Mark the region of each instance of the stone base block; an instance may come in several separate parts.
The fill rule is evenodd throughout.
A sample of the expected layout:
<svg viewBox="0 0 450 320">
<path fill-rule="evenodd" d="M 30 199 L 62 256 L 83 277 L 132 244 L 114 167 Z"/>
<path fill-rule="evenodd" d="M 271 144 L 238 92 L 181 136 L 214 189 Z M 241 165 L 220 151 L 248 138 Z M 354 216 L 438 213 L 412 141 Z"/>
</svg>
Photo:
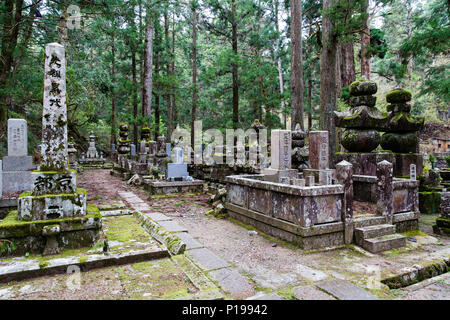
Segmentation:
<svg viewBox="0 0 450 320">
<path fill-rule="evenodd" d="M 74 193 L 76 192 L 76 170 L 69 170 L 66 172 L 56 172 L 32 171 L 32 186 L 31 193 L 36 196 L 49 194 Z"/>
<path fill-rule="evenodd" d="M 200 180 L 196 180 L 192 181 L 184 181 L 164 182 L 154 181 L 144 182 L 144 189 L 145 189 L 151 192 L 151 194 L 166 194 L 189 193 L 199 193 L 203 192 L 204 186 L 204 181 Z"/>
<path fill-rule="evenodd" d="M 268 168 L 267 169 L 263 169 L 262 174 L 264 174 L 264 180 L 269 182 L 280 183 L 281 178 L 298 179 L 298 177 L 299 179 L 298 170 L 294 169 L 286 170 L 280 170 Z"/>
<path fill-rule="evenodd" d="M 32 157 L 30 156 L 6 156 L 4 157 L 3 158 L 3 171 L 27 171 L 32 169 Z"/>
<path fill-rule="evenodd" d="M 28 253 L 43 254 L 47 244 L 48 237 L 54 237 L 54 248 L 57 252 L 63 249 L 76 249 L 93 246 L 100 238 L 102 223 L 100 211 L 95 205 L 89 205 L 87 209 L 87 215 L 83 217 L 33 221 L 21 221 L 17 219 L 18 215 L 18 211 L 12 211 L 5 219 L 0 222 L 0 239 L 5 239 L 14 243 L 13 247 L 9 246 L 5 252 L 0 252 L 0 257 L 7 256 L 19 256 Z M 49 230 L 58 229 L 57 233 L 49 233 Z"/>
<path fill-rule="evenodd" d="M 3 183 L 3 188 L 2 193 L 11 193 L 18 192 L 27 191 L 32 189 L 32 171 L 3 171 L 2 177 Z"/>
<path fill-rule="evenodd" d="M 352 164 L 353 166 L 353 175 L 361 175 L 376 176 L 376 164 L 384 160 L 394 164 L 395 158 L 392 153 L 378 153 L 372 152 L 370 153 L 336 153 L 335 158 L 335 164 L 336 164 L 344 160 Z M 408 176 L 409 174 L 409 166 L 408 168 Z"/>
<path fill-rule="evenodd" d="M 68 194 L 50 194 L 39 196 L 32 196 L 30 192 L 25 192 L 21 194 L 18 200 L 18 219 L 24 221 L 32 221 L 41 220 L 56 219 L 86 216 L 86 203 L 87 197 L 85 189 L 78 188 L 76 193 Z"/>
<path fill-rule="evenodd" d="M 172 178 L 185 177 L 189 176 L 189 174 L 187 168 L 187 164 L 180 164 L 172 163 L 168 163 L 167 166 L 167 179 Z"/>
<path fill-rule="evenodd" d="M 394 177 L 409 177 L 410 173 L 410 165 L 415 163 L 416 167 L 416 171 L 417 177 L 423 174 L 423 156 L 419 154 L 408 154 L 394 153 L 395 160 L 394 167 Z"/>
</svg>

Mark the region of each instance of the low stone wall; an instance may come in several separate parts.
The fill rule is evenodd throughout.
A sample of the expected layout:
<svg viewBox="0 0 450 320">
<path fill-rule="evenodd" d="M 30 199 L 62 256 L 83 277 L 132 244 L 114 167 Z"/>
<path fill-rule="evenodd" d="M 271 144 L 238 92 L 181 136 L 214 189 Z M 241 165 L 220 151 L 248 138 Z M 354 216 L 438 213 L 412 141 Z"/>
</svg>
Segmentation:
<svg viewBox="0 0 450 320">
<path fill-rule="evenodd" d="M 212 182 L 217 183 L 226 184 L 226 177 L 231 176 L 243 174 L 259 174 L 260 170 L 253 169 L 252 167 L 246 166 L 230 166 L 226 164 L 205 165 L 203 164 L 188 164 L 188 170 L 191 176 L 197 179 L 204 180 L 208 182 Z"/>
<path fill-rule="evenodd" d="M 309 187 L 301 187 L 269 182 L 261 180 L 264 175 L 248 175 L 246 176 L 231 176 L 226 178 L 227 186 L 227 197 L 226 208 L 231 217 L 251 225 L 268 234 L 299 245 L 303 250 L 308 250 L 344 244 L 344 225 L 342 221 L 344 196 L 344 186 L 336 185 Z"/>
<path fill-rule="evenodd" d="M 166 181 L 168 182 L 155 181 L 143 182 L 144 189 L 150 191 L 151 194 L 165 194 L 188 193 L 202 193 L 204 190 L 204 181 L 200 180 L 196 180 L 192 181 L 176 181 L 172 182 Z"/>
</svg>

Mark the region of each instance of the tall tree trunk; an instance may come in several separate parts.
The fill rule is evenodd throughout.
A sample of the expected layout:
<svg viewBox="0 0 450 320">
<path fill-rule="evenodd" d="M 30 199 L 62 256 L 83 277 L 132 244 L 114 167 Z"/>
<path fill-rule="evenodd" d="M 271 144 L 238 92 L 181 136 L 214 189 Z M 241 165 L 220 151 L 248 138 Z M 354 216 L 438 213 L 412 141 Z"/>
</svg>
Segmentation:
<svg viewBox="0 0 450 320">
<path fill-rule="evenodd" d="M 20 26 L 22 18 L 22 14 L 23 0 L 16 0 L 15 4 L 16 6 L 14 11 L 14 0 L 6 0 L 4 4 L 3 27 L 3 32 L 1 45 L 0 64 L 0 137 L 6 133 L 6 118 L 9 98 L 5 91 L 6 91 L 7 82 L 11 74 L 11 69 L 14 63 L 14 52 L 16 48 Z"/>
<path fill-rule="evenodd" d="M 172 19 L 173 17 L 172 24 L 172 33 L 171 56 L 170 69 L 170 73 L 172 81 L 171 90 L 171 98 L 172 120 L 172 129 L 175 129 L 175 125 L 177 122 L 177 112 L 175 100 L 176 97 L 175 92 L 174 80 L 175 76 L 175 14 L 173 14 Z"/>
<path fill-rule="evenodd" d="M 336 49 L 336 98 L 339 99 L 343 85 L 342 84 L 342 56 L 341 54 L 342 48 L 340 43 L 338 43 L 338 45 Z"/>
<path fill-rule="evenodd" d="M 115 38 L 114 29 L 112 33 L 111 54 L 112 57 L 111 70 L 112 87 L 111 92 L 111 144 L 116 144 L 116 122 L 115 118 L 116 114 L 116 107 L 115 86 Z"/>
<path fill-rule="evenodd" d="M 193 87 L 192 96 L 191 124 L 191 143 L 192 149 L 194 149 L 195 143 L 194 139 L 195 135 L 194 125 L 196 118 L 197 98 L 198 100 L 197 91 L 197 18 L 196 5 L 197 5 L 196 1 L 193 1 L 192 6 L 192 27 L 193 25 L 192 34 L 193 39 L 192 42 L 192 83 Z"/>
<path fill-rule="evenodd" d="M 137 147 L 138 143 L 138 125 L 137 121 L 138 115 L 137 86 L 137 77 L 136 56 L 136 50 L 135 45 L 133 41 L 130 41 L 131 54 L 132 62 L 132 80 L 133 84 L 132 97 L 133 111 L 133 115 L 135 120 L 133 124 L 133 130 L 134 140 L 133 140 L 136 147 Z"/>
<path fill-rule="evenodd" d="M 329 145 L 330 165 L 334 168 L 334 157 L 336 150 L 336 130 L 333 113 L 337 109 L 336 92 L 336 61 L 337 37 L 334 31 L 334 27 L 327 12 L 332 5 L 337 2 L 334 0 L 323 0 L 322 37 L 322 42 L 323 46 L 321 56 L 320 79 L 320 106 L 321 110 L 320 125 L 321 130 L 329 131 Z"/>
<path fill-rule="evenodd" d="M 172 124 L 172 107 L 170 89 L 171 88 L 167 87 L 165 96 L 167 107 L 167 137 L 171 142 L 171 137 L 173 129 Z M 165 12 L 164 15 L 164 21 L 165 43 L 165 47 L 166 57 L 170 57 L 170 52 L 169 29 L 169 20 L 167 12 Z M 170 77 L 170 58 L 168 58 L 166 68 L 166 73 L 167 77 Z"/>
<path fill-rule="evenodd" d="M 231 12 L 233 13 L 231 18 L 232 22 L 232 49 L 234 54 L 232 66 L 232 84 L 233 98 L 232 96 L 233 115 L 232 119 L 233 121 L 233 128 L 237 129 L 239 125 L 239 94 L 238 71 L 238 65 L 236 61 L 238 54 L 238 34 L 237 30 L 236 11 L 236 5 L 235 0 L 231 1 L 232 8 Z"/>
<path fill-rule="evenodd" d="M 365 3 L 363 7 L 363 11 L 367 16 L 364 18 L 362 23 L 363 27 L 363 31 L 361 35 L 361 76 L 367 80 L 370 80 L 370 58 L 367 53 L 367 48 L 370 44 L 370 39 L 369 16 L 369 11 L 368 13 L 369 5 L 369 0 L 365 0 Z"/>
<path fill-rule="evenodd" d="M 291 0 L 291 45 L 292 51 L 291 55 L 292 59 L 291 63 L 292 67 L 291 78 L 291 129 L 293 130 L 298 122 L 301 127 L 304 131 L 303 111 L 303 93 L 304 89 L 303 78 L 302 51 L 302 4 L 301 0 Z"/>
<path fill-rule="evenodd" d="M 342 80 L 342 87 L 346 87 L 356 80 L 355 72 L 354 49 L 353 41 L 349 41 L 341 44 L 342 68 L 342 74 L 341 72 Z"/>
<path fill-rule="evenodd" d="M 280 119 L 281 123 L 286 127 L 286 117 L 284 113 L 285 106 L 284 95 L 284 84 L 282 68 L 282 63 L 280 54 L 281 48 L 280 42 L 278 42 L 276 53 L 277 57 L 277 61 L 278 73 L 280 90 L 281 100 L 281 109 L 279 113 L 278 112 Z M 274 3 L 275 26 L 277 34 L 279 32 L 278 5 L 278 0 L 275 0 Z"/>
<path fill-rule="evenodd" d="M 157 89 L 155 93 L 155 128 L 154 132 L 155 142 L 160 133 L 160 92 L 159 94 L 160 89 L 159 87 L 155 88 Z M 156 82 L 160 75 L 160 50 L 156 51 L 155 52 L 155 81 L 156 79 Z M 159 48 L 161 44 L 161 41 L 159 31 L 159 20 L 155 18 L 155 38 L 156 44 L 155 48 Z"/>
<path fill-rule="evenodd" d="M 312 115 L 313 111 L 312 100 L 312 73 L 313 67 L 311 64 L 308 69 L 308 73 L 307 77 L 308 81 L 307 92 L 307 103 L 309 107 L 308 118 L 308 131 L 310 131 L 312 126 Z M 312 43 L 312 22 L 313 21 L 309 20 L 309 37 L 307 55 L 309 57 L 313 56 L 312 55 L 313 46 Z"/>
<path fill-rule="evenodd" d="M 150 129 L 151 127 L 151 116 L 152 102 L 153 80 L 152 68 L 153 66 L 153 42 L 154 28 L 152 24 L 151 19 L 148 19 L 148 24 L 146 28 L 145 44 L 145 48 L 144 79 L 145 77 L 144 84 L 145 89 L 144 92 L 144 108 L 143 113 L 145 117 L 148 117 L 147 124 Z"/>
</svg>

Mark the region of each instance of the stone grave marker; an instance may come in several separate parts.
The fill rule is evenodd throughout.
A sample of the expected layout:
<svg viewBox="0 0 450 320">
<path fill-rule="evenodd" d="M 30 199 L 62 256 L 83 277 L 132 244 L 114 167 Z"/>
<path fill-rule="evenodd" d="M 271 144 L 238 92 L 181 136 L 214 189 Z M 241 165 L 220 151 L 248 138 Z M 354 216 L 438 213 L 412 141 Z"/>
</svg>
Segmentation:
<svg viewBox="0 0 450 320">
<path fill-rule="evenodd" d="M 271 167 L 272 169 L 281 170 L 287 170 L 291 169 L 291 159 L 292 151 L 291 132 L 288 130 L 273 130 L 271 133 L 271 143 L 272 141 L 271 149 L 271 161 L 272 159 Z"/>
<path fill-rule="evenodd" d="M 309 158 L 310 164 L 312 169 L 316 169 L 321 170 L 329 168 L 329 147 L 328 149 L 329 142 L 329 138 L 328 131 L 311 131 L 309 134 Z"/>
</svg>

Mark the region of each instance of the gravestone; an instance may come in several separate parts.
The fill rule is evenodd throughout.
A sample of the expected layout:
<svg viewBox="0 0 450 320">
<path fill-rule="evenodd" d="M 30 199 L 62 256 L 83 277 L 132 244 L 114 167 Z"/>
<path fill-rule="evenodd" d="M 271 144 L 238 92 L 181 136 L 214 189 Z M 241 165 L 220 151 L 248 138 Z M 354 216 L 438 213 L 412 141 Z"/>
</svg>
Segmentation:
<svg viewBox="0 0 450 320">
<path fill-rule="evenodd" d="M 263 169 L 264 179 L 271 182 L 282 183 L 282 178 L 294 179 L 298 178 L 298 170 L 292 169 L 291 170 L 292 147 L 292 138 L 290 130 L 272 130 L 271 135 L 271 163 L 270 168 Z"/>
<path fill-rule="evenodd" d="M 132 144 L 130 144 L 130 156 L 132 157 L 136 156 L 136 145 Z"/>
<path fill-rule="evenodd" d="M 170 143 L 166 143 L 166 153 L 169 158 L 171 157 L 171 145 Z"/>
<path fill-rule="evenodd" d="M 188 171 L 187 170 L 187 165 L 183 160 L 183 149 L 180 147 L 175 147 L 172 151 L 172 159 L 173 163 L 168 163 L 167 166 L 167 179 L 174 181 L 175 180 L 182 180 L 186 179 L 189 175 Z"/>
<path fill-rule="evenodd" d="M 89 145 L 87 153 L 87 158 L 98 158 L 98 153 L 96 149 L 95 142 L 95 136 L 93 132 L 91 131 L 89 138 Z"/>
<path fill-rule="evenodd" d="M 328 131 L 313 131 L 309 133 L 309 158 L 310 164 L 312 169 L 316 169 L 321 170 L 329 168 L 329 147 L 328 149 L 329 142 L 329 138 Z"/>
<path fill-rule="evenodd" d="M 3 183 L 2 164 L 2 160 L 0 160 L 0 200 L 2 197 Z"/>
<path fill-rule="evenodd" d="M 30 190 L 31 186 L 31 181 L 32 157 L 27 155 L 27 122 L 23 119 L 8 119 L 8 156 L 3 157 L 3 186 L 4 184 L 3 192 L 10 193 L 21 191 Z"/>
<path fill-rule="evenodd" d="M 116 151 L 116 145 L 115 144 L 111 144 L 111 149 L 112 151 Z"/>
</svg>

